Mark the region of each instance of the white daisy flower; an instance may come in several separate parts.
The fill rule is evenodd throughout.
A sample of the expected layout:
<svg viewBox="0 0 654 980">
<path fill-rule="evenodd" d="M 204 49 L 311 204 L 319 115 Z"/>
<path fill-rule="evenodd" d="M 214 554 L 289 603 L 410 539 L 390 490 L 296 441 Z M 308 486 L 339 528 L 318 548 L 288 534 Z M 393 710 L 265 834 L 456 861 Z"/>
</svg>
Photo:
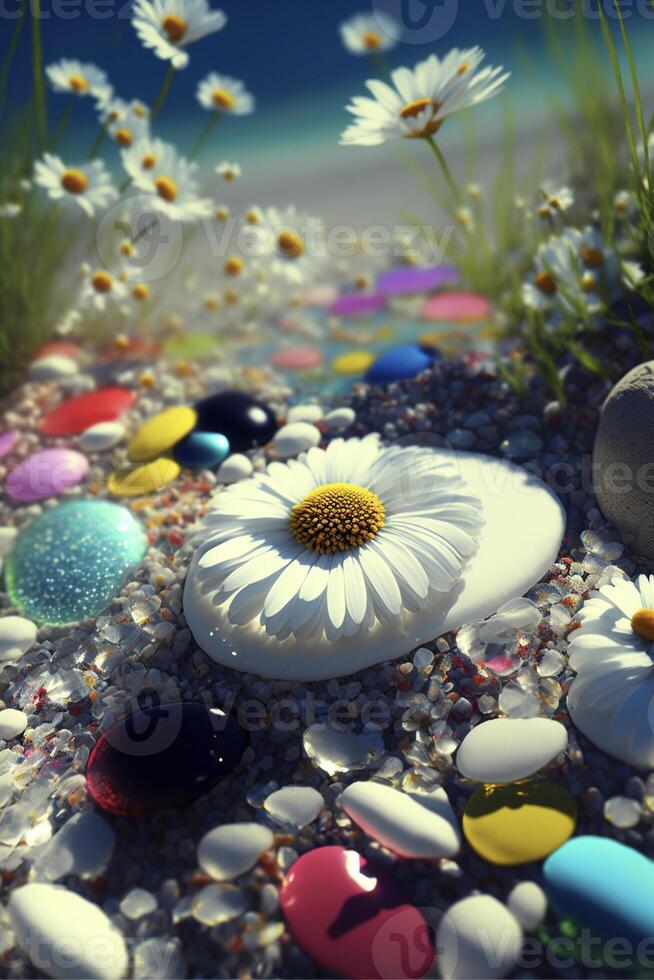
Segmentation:
<svg viewBox="0 0 654 980">
<path fill-rule="evenodd" d="M 20 203 L 8 202 L 7 203 L 0 205 L 0 218 L 14 218 L 18 216 L 22 213 L 22 206 Z"/>
<path fill-rule="evenodd" d="M 135 30 L 145 47 L 151 48 L 158 57 L 164 60 L 170 60 L 174 69 L 184 69 L 188 64 L 189 56 L 183 49 L 192 43 L 223 28 L 227 21 L 226 15 L 220 10 L 211 10 L 206 0 L 135 0 L 132 21 Z"/>
<path fill-rule="evenodd" d="M 268 208 L 263 211 L 253 208 L 245 215 L 251 254 L 265 260 L 270 273 L 288 283 L 297 285 L 309 280 L 325 255 L 325 227 L 322 219 L 297 210 L 293 205 L 284 209 Z"/>
<path fill-rule="evenodd" d="M 135 181 L 153 171 L 166 157 L 173 148 L 162 140 L 147 136 L 139 139 L 121 151 L 122 164 L 127 174 Z"/>
<path fill-rule="evenodd" d="M 611 755 L 639 768 L 654 769 L 654 576 L 640 575 L 635 581 L 625 580 L 603 586 L 586 601 L 578 617 L 582 626 L 572 634 L 569 646 L 570 665 L 577 674 L 568 694 L 568 707 L 574 723 L 594 744 Z"/>
<path fill-rule="evenodd" d="M 124 282 L 115 273 L 103 268 L 96 268 L 85 265 L 81 268 L 83 280 L 78 299 L 77 306 L 79 310 L 92 310 L 96 312 L 102 312 L 120 305 L 124 302 L 127 295 L 127 288 Z"/>
<path fill-rule="evenodd" d="M 242 171 L 240 165 L 237 163 L 230 163 L 226 161 L 222 161 L 215 169 L 217 174 L 222 177 L 225 181 L 230 182 L 237 180 L 241 175 Z"/>
<path fill-rule="evenodd" d="M 558 186 L 550 181 L 546 181 L 540 186 L 539 191 L 541 198 L 541 202 L 538 212 L 540 218 L 549 218 L 562 213 L 570 209 L 574 203 L 574 193 L 570 187 L 566 186 Z"/>
<path fill-rule="evenodd" d="M 208 216 L 212 213 L 213 205 L 211 200 L 200 196 L 197 180 L 198 169 L 197 165 L 178 155 L 174 145 L 155 141 L 156 147 L 154 154 L 156 159 L 152 167 L 143 167 L 141 158 L 139 167 L 136 159 L 130 163 L 134 186 L 152 194 L 148 204 L 172 220 L 184 221 L 194 221 Z"/>
<path fill-rule="evenodd" d="M 392 49 L 396 44 L 401 32 L 399 25 L 390 17 L 380 12 L 373 15 L 363 14 L 355 15 L 340 25 L 339 30 L 344 47 L 351 53 L 357 55 L 365 55 L 380 54 Z"/>
<path fill-rule="evenodd" d="M 371 664 L 397 657 L 445 631 L 490 614 L 513 596 L 523 594 L 546 569 L 557 553 L 564 525 L 562 509 L 552 494 L 530 475 L 501 461 L 415 446 L 383 447 L 376 433 L 361 439 L 336 439 L 324 450 L 316 447 L 285 463 L 272 462 L 266 471 L 214 494 L 204 525 L 205 538 L 196 553 L 185 587 L 184 611 L 191 630 L 202 648 L 223 664 L 270 677 L 312 680 L 355 672 Z M 525 564 L 507 557 L 536 521 L 540 531 Z"/>
<path fill-rule="evenodd" d="M 117 198 L 118 194 L 111 182 L 111 176 L 100 159 L 77 166 L 67 166 L 57 155 L 45 153 L 41 160 L 36 161 L 34 171 L 34 182 L 45 190 L 51 199 L 73 206 L 79 206 L 88 216 L 93 216 L 97 210 L 103 210 Z"/>
<path fill-rule="evenodd" d="M 242 82 L 229 76 L 214 73 L 209 74 L 198 85 L 196 94 L 198 101 L 203 108 L 209 111 L 240 116 L 250 114 L 254 111 L 255 103 L 254 97 L 248 92 Z"/>
<path fill-rule="evenodd" d="M 88 95 L 100 100 L 110 99 L 114 89 L 108 81 L 106 73 L 92 64 L 65 58 L 46 67 L 45 72 L 52 87 L 55 92 L 84 96 Z"/>
<path fill-rule="evenodd" d="M 126 101 L 118 98 L 111 98 L 100 105 L 100 117 L 108 132 L 118 145 L 125 148 L 149 136 L 150 126 L 149 109 L 139 100 Z"/>
<path fill-rule="evenodd" d="M 481 103 L 499 93 L 510 73 L 502 73 L 504 69 L 487 67 L 477 71 L 485 55 L 482 49 L 477 48 L 463 50 L 453 49 L 442 61 L 434 54 L 413 69 L 399 68 L 392 72 L 392 86 L 379 80 L 369 80 L 366 84 L 374 98 L 356 97 L 346 108 L 357 120 L 343 132 L 340 142 L 346 144 L 374 146 L 393 138 L 431 138 L 439 131 L 446 118 L 457 111 Z"/>
</svg>

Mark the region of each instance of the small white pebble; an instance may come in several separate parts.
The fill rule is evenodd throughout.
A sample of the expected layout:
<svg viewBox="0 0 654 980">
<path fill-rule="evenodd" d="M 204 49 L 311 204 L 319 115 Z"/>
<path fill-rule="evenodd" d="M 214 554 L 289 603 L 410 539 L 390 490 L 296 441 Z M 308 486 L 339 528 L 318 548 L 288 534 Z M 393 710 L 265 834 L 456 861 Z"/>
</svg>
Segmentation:
<svg viewBox="0 0 654 980">
<path fill-rule="evenodd" d="M 301 422 L 314 423 L 321 421 L 323 417 L 323 410 L 321 406 L 316 404 L 302 404 L 293 406 L 287 411 L 287 423 Z"/>
<path fill-rule="evenodd" d="M 273 456 L 282 459 L 290 458 L 319 444 L 322 438 L 319 430 L 312 424 L 305 422 L 293 422 L 282 427 L 276 434 L 272 444 L 271 451 Z"/>
<path fill-rule="evenodd" d="M 636 800 L 622 796 L 616 796 L 606 800 L 604 807 L 604 816 L 606 820 L 621 829 L 627 829 L 635 827 L 639 822 L 641 818 L 642 812 L 641 804 Z"/>
<path fill-rule="evenodd" d="M 247 478 L 252 475 L 253 471 L 252 463 L 248 457 L 243 454 L 235 453 L 230 456 L 222 463 L 217 472 L 216 477 L 218 483 L 231 484 Z"/>
<path fill-rule="evenodd" d="M 16 737 L 22 734 L 27 726 L 28 722 L 27 716 L 23 711 L 10 708 L 0 710 L 0 739 L 8 740 Z"/>
<path fill-rule="evenodd" d="M 326 414 L 324 418 L 325 427 L 330 431 L 336 431 L 347 428 L 354 423 L 356 416 L 355 411 L 349 407 L 341 407 L 333 410 Z"/>
<path fill-rule="evenodd" d="M 509 909 L 527 931 L 533 931 L 544 921 L 547 911 L 547 898 L 542 888 L 534 882 L 524 881 L 515 886 L 508 896 L 507 905 Z"/>
</svg>

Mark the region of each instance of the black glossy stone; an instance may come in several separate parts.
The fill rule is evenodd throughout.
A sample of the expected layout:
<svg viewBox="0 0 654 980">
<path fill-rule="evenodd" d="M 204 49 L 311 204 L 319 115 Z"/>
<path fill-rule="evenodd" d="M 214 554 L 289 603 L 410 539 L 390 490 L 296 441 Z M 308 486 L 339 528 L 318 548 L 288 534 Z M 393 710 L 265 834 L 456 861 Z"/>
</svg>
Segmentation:
<svg viewBox="0 0 654 980">
<path fill-rule="evenodd" d="M 266 444 L 271 440 L 278 428 L 275 416 L 271 409 L 263 403 L 240 391 L 225 391 L 201 400 L 194 407 L 198 415 L 196 431 L 220 432 L 228 439 L 232 452 L 239 452 Z"/>
<path fill-rule="evenodd" d="M 206 793 L 227 776 L 239 762 L 248 743 L 248 735 L 231 716 L 198 702 L 176 702 L 145 707 L 116 723 L 102 735 L 89 756 L 86 773 L 88 793 L 100 808 L 115 815 L 138 816 L 190 803 Z"/>
</svg>

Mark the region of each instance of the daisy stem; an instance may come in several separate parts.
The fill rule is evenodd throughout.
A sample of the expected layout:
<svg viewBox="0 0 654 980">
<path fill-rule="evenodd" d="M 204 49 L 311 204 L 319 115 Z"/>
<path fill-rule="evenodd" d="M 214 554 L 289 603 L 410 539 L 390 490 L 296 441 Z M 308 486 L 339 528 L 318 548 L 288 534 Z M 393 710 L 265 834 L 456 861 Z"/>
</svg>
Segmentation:
<svg viewBox="0 0 654 980">
<path fill-rule="evenodd" d="M 207 123 L 197 138 L 190 155 L 191 160 L 195 159 L 202 149 L 206 142 L 209 136 L 220 119 L 220 112 L 216 112 L 212 114 Z"/>
<path fill-rule="evenodd" d="M 371 53 L 370 56 L 371 61 L 379 72 L 386 77 L 390 77 L 391 71 L 389 64 L 384 56 L 380 54 Z"/>
<path fill-rule="evenodd" d="M 425 138 L 431 148 L 433 153 L 436 158 L 449 189 L 453 195 L 455 200 L 459 205 L 462 201 L 462 195 L 453 177 L 449 167 L 443 154 L 433 137 L 429 136 Z"/>
<path fill-rule="evenodd" d="M 151 112 L 150 117 L 152 122 L 159 114 L 162 109 L 170 90 L 175 70 L 172 64 L 169 64 L 156 100 Z"/>
<path fill-rule="evenodd" d="M 0 74 L 0 110 L 4 104 L 7 83 L 10 69 L 18 44 L 19 38 L 25 23 L 28 4 L 26 0 L 21 0 L 20 8 L 4 60 Z"/>
<path fill-rule="evenodd" d="M 31 4 L 32 20 L 32 64 L 35 106 L 40 149 L 45 149 L 47 143 L 47 125 L 46 100 L 43 67 L 43 60 L 41 30 L 41 11 L 40 0 L 32 0 Z"/>
<path fill-rule="evenodd" d="M 52 150 L 56 149 L 60 142 L 64 134 L 71 116 L 76 98 L 73 94 L 69 99 L 67 104 L 60 118 L 52 138 Z"/>
<path fill-rule="evenodd" d="M 107 122 L 101 126 L 89 153 L 89 159 L 92 160 L 97 156 L 107 134 Z"/>
</svg>

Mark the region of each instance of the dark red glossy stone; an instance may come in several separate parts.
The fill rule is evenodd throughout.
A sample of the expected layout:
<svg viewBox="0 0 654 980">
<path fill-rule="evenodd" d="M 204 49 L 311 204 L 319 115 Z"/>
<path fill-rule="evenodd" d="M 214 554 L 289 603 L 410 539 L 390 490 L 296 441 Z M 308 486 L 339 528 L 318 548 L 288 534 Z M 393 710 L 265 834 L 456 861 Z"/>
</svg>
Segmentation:
<svg viewBox="0 0 654 980">
<path fill-rule="evenodd" d="M 100 422 L 111 421 L 117 418 L 132 406 L 136 397 L 134 393 L 126 389 L 117 387 L 105 387 L 65 400 L 48 413 L 40 420 L 38 428 L 44 436 L 64 436 L 78 434 L 91 426 Z"/>
<path fill-rule="evenodd" d="M 107 812 L 117 815 L 134 817 L 188 804 L 206 793 L 227 776 L 239 762 L 248 743 L 248 735 L 231 716 L 198 702 L 178 702 L 145 707 L 116 723 L 103 734 L 92 750 L 87 765 L 86 776 L 88 792 L 97 805 Z"/>
<path fill-rule="evenodd" d="M 285 878 L 280 891 L 281 908 L 293 937 L 304 952 L 331 976 L 337 974 L 356 980 L 422 978 L 431 970 L 435 952 L 432 931 L 421 911 L 408 902 L 404 889 L 393 876 L 355 851 L 336 846 L 328 846 L 309 851 L 294 863 Z"/>
<path fill-rule="evenodd" d="M 274 413 L 268 406 L 244 392 L 232 390 L 222 392 L 199 401 L 194 407 L 198 415 L 196 431 L 215 432 L 223 434 L 229 442 L 232 452 L 242 452 L 257 446 L 263 446 L 271 440 L 278 428 Z"/>
</svg>

